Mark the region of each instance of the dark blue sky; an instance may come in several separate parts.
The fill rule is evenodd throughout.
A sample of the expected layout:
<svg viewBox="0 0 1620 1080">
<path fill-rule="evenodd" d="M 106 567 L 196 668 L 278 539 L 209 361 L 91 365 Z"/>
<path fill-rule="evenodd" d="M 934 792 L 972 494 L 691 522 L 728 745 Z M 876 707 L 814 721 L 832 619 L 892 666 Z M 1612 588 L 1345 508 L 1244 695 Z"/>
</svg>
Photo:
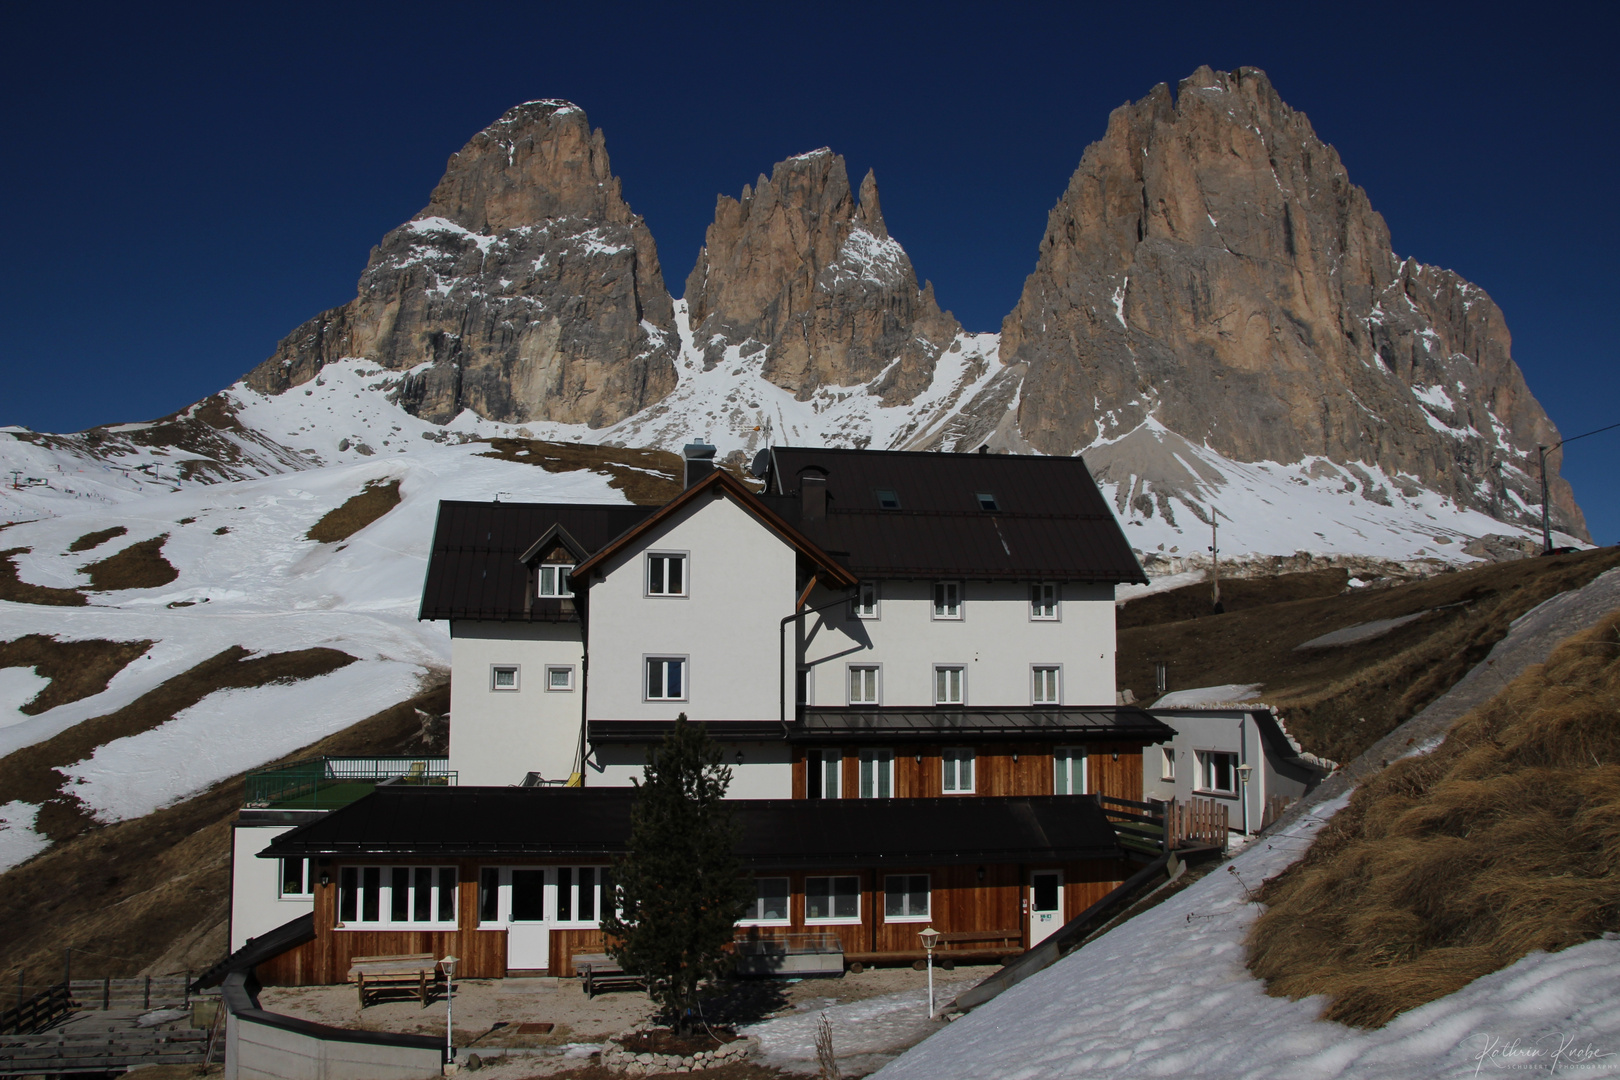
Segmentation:
<svg viewBox="0 0 1620 1080">
<path fill-rule="evenodd" d="M 1454 269 L 1488 290 L 1505 311 L 1529 385 L 1567 436 L 1620 420 L 1614 326 L 1620 222 L 1612 65 L 1620 24 L 1611 5 L 1248 4 L 967 5 L 759 4 L 496 4 L 46 5 L 12 8 L 2 49 L 5 145 L 0 421 L 55 431 L 164 414 L 220 388 L 260 361 L 296 323 L 350 298 L 372 244 L 423 206 L 449 155 L 512 104 L 542 96 L 574 99 L 602 129 L 629 203 L 649 221 L 672 292 L 680 293 L 720 193 L 734 194 L 783 157 L 827 144 L 846 156 L 854 179 L 875 167 L 890 229 L 947 306 L 972 330 L 998 329 L 1033 265 L 1046 214 L 1112 108 L 1206 64 L 1264 67 L 1287 102 L 1306 112 L 1389 222 L 1397 252 Z M 1620 431 L 1571 446 L 1566 468 L 1599 542 L 1620 542 Z"/>
</svg>

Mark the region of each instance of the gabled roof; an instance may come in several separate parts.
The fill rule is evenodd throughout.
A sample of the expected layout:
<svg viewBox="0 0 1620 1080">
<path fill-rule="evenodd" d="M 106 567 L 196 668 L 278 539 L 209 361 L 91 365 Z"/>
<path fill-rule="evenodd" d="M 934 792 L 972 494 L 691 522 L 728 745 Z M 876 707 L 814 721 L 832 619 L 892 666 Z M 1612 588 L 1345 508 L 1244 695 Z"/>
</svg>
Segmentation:
<svg viewBox="0 0 1620 1080">
<path fill-rule="evenodd" d="M 1048 579 L 1105 583 L 1147 581 L 1114 514 L 1080 458 L 778 447 L 770 451 L 767 491 L 761 500 L 827 551 L 834 553 L 859 577 L 953 577 L 1014 580 Z M 799 476 L 808 469 L 825 476 L 828 499 L 825 516 L 815 521 L 802 521 Z M 893 494 L 899 508 L 884 508 L 878 493 Z M 987 509 L 980 496 L 990 496 L 994 509 Z"/>
<path fill-rule="evenodd" d="M 742 831 L 734 851 L 747 866 L 774 868 L 941 865 L 955 863 L 1009 863 L 1121 857 L 1115 834 L 1096 800 L 1083 796 L 801 800 L 732 800 L 727 803 Z M 600 859 L 623 852 L 629 833 L 634 788 L 387 787 L 311 824 L 279 836 L 260 856 L 410 857 L 427 858 L 522 857 Z"/>
<path fill-rule="evenodd" d="M 858 579 L 803 533 L 766 505 L 742 483 L 726 471 L 717 469 L 702 480 L 683 491 L 681 495 L 603 546 L 575 567 L 574 574 L 582 576 L 598 569 L 616 554 L 634 545 L 636 541 L 698 499 L 727 495 L 764 526 L 778 534 L 821 572 L 823 584 L 828 587 L 852 587 Z"/>
<path fill-rule="evenodd" d="M 522 560 L 539 539 L 564 535 L 585 551 L 595 550 L 653 513 L 653 507 L 570 503 L 507 503 L 444 501 L 440 505 L 424 586 L 419 619 L 547 620 L 576 617 L 572 612 L 563 613 L 559 604 L 527 604 L 528 570 Z"/>
</svg>

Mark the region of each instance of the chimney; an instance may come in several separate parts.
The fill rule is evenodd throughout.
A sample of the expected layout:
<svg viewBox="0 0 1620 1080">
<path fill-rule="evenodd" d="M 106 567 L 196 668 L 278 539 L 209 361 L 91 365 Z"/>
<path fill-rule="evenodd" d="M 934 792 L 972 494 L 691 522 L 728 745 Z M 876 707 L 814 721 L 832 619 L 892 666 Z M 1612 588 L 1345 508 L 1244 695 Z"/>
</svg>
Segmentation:
<svg viewBox="0 0 1620 1080">
<path fill-rule="evenodd" d="M 684 487 L 689 488 L 706 478 L 714 469 L 715 447 L 701 442 L 693 442 L 685 445 L 683 449 L 684 475 Z"/>
<path fill-rule="evenodd" d="M 825 519 L 828 496 L 826 475 L 819 470 L 807 469 L 799 475 L 801 502 L 801 520 L 806 522 L 819 521 Z"/>
</svg>

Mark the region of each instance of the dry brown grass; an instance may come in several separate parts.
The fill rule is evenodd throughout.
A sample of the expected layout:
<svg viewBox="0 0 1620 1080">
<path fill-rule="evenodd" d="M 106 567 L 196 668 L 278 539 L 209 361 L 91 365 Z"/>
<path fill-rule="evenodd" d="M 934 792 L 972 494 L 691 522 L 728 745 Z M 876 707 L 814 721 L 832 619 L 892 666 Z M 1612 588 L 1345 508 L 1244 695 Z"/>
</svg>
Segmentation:
<svg viewBox="0 0 1620 1080">
<path fill-rule="evenodd" d="M 0 551 L 0 600 L 48 606 L 84 606 L 88 600 L 80 590 L 35 585 L 21 581 L 14 560 L 15 556 L 29 553 L 32 548 L 20 547 Z"/>
<path fill-rule="evenodd" d="M 682 489 L 683 465 L 680 456 L 665 451 L 519 439 L 489 439 L 491 450 L 478 456 L 535 465 L 554 473 L 584 470 L 596 471 L 610 475 L 609 486 L 623 492 L 630 501 L 638 505 L 661 506 L 678 496 Z"/>
<path fill-rule="evenodd" d="M 177 579 L 179 572 L 162 554 L 162 548 L 170 535 L 165 533 L 156 537 L 136 543 L 106 558 L 87 566 L 81 571 L 89 576 L 92 590 L 107 591 L 161 587 Z"/>
<path fill-rule="evenodd" d="M 78 834 L 95 825 L 92 816 L 66 786 L 67 778 L 60 770 L 89 757 L 99 745 L 155 728 L 217 690 L 291 682 L 315 677 L 351 664 L 355 658 L 334 649 L 314 648 L 252 657 L 241 646 L 232 646 L 151 690 L 120 710 L 80 722 L 47 740 L 15 751 L 0 760 L 0 803 L 18 799 L 41 806 L 34 829 L 55 842 Z"/>
<path fill-rule="evenodd" d="M 104 640 L 61 641 L 51 636 L 35 634 L 0 643 L 0 667 L 30 667 L 51 683 L 18 710 L 26 715 L 38 715 L 51 709 L 102 692 L 116 674 L 147 650 L 154 642 L 147 640 L 121 642 Z"/>
<path fill-rule="evenodd" d="M 107 529 L 91 532 L 83 535 L 74 540 L 67 550 L 73 554 L 90 550 L 111 539 L 126 534 L 128 529 L 119 525 Z"/>
<path fill-rule="evenodd" d="M 335 543 L 343 541 L 381 518 L 401 502 L 400 479 L 370 481 L 363 490 L 326 514 L 307 533 L 305 538 L 323 543 Z"/>
<path fill-rule="evenodd" d="M 199 971 L 221 957 L 226 947 L 224 926 L 229 904 L 231 821 L 241 804 L 243 776 L 238 774 L 183 802 L 131 821 L 88 829 L 0 876 L 0 977 L 15 988 L 19 967 L 30 985 L 60 978 L 64 947 L 73 946 L 75 977 L 130 976 L 157 965 L 157 972 Z M 437 717 L 448 711 L 448 682 L 441 677 L 414 697 L 266 767 L 311 756 L 383 755 L 445 752 L 442 733 L 425 731 L 418 709 Z"/>
<path fill-rule="evenodd" d="M 1279 996 L 1329 995 L 1326 1018 L 1370 1028 L 1508 965 L 1534 950 L 1559 950 L 1620 927 L 1620 616 L 1617 610 L 1596 627 L 1563 642 L 1542 666 L 1532 667 L 1490 702 L 1459 720 L 1433 754 L 1395 763 L 1363 786 L 1295 866 L 1266 885 L 1260 897 L 1269 907 L 1251 930 L 1249 966 Z"/>
<path fill-rule="evenodd" d="M 1506 634 L 1513 620 L 1554 595 L 1584 585 L 1601 572 L 1620 565 L 1620 549 L 1606 549 L 1471 568 L 1384 588 L 1352 590 L 1341 595 L 1294 598 L 1296 575 L 1252 580 L 1248 588 L 1260 595 L 1269 587 L 1284 599 L 1265 604 L 1263 595 L 1250 596 L 1251 607 L 1226 614 L 1122 629 L 1118 637 L 1118 675 L 1121 687 L 1131 687 L 1139 699 L 1152 699 L 1155 659 L 1168 660 L 1171 689 L 1234 683 L 1263 683 L 1263 699 L 1282 708 L 1291 730 L 1307 750 L 1343 763 L 1349 761 L 1461 679 Z M 1349 646 L 1296 652 L 1295 646 L 1325 633 L 1366 622 L 1428 611 L 1426 615 L 1381 637 Z M 1123 608 L 1128 614 L 1140 600 Z"/>
<path fill-rule="evenodd" d="M 1228 614 L 1295 600 L 1338 596 L 1346 590 L 1349 574 L 1344 568 L 1330 568 L 1258 578 L 1223 579 L 1220 584 L 1222 603 Z M 1120 630 L 1213 616 L 1211 585 L 1208 581 L 1131 600 L 1118 610 L 1116 629 Z"/>
</svg>

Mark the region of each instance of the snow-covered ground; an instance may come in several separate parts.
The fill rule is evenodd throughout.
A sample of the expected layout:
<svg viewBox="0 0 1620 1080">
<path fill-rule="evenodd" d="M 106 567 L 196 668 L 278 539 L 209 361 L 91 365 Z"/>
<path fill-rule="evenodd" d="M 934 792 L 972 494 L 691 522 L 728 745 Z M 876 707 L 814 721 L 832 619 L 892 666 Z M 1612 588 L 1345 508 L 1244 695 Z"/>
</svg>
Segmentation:
<svg viewBox="0 0 1620 1080">
<path fill-rule="evenodd" d="M 1318 1019 L 1325 1000 L 1273 998 L 1245 968 L 1244 937 L 1261 910 L 1249 892 L 1296 860 L 1328 818 L 1347 801 L 1347 796 L 1315 808 L 1277 835 L 1260 839 L 1229 864 L 968 1014 L 875 1074 L 885 1080 L 1085 1078 L 1089 1080 L 1172 1077 L 1205 1080 L 1396 1080 L 1477 1076 L 1538 1070 L 1580 1076 L 1620 1075 L 1620 938 L 1613 934 L 1554 954 L 1534 953 L 1439 1000 L 1402 1014 L 1380 1030 L 1362 1030 Z"/>
</svg>

